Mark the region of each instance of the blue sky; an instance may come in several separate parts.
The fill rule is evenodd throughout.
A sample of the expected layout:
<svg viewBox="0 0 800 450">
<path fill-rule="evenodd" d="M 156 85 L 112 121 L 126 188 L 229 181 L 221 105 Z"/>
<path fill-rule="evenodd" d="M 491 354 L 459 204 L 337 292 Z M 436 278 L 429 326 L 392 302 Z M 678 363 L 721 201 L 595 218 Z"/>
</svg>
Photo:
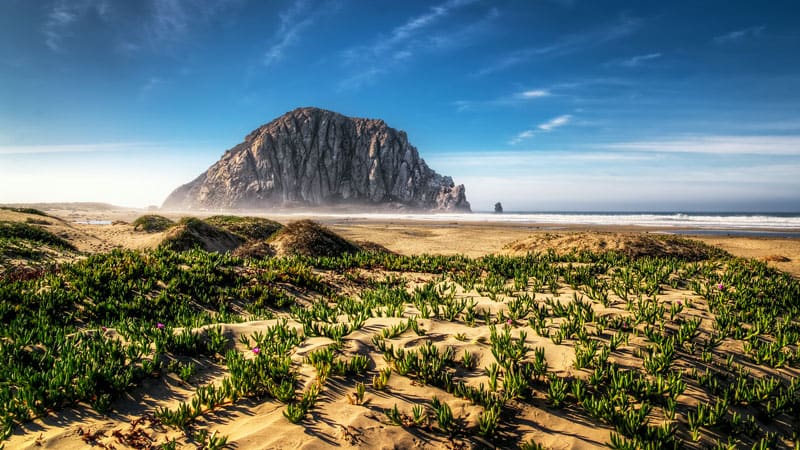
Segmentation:
<svg viewBox="0 0 800 450">
<path fill-rule="evenodd" d="M 629 2 L 572 0 L 399 2 L 346 0 L 271 2 L 236 0 L 0 0 L 0 202 L 67 201 L 102 201 L 131 206 L 159 204 L 173 188 L 194 178 L 255 128 L 298 106 L 317 106 L 353 116 L 380 118 L 405 131 L 431 167 L 465 185 L 474 210 L 489 210 L 497 200 L 508 210 L 681 210 L 800 211 L 800 4 L 794 1 L 747 2 L 741 1 Z"/>
</svg>

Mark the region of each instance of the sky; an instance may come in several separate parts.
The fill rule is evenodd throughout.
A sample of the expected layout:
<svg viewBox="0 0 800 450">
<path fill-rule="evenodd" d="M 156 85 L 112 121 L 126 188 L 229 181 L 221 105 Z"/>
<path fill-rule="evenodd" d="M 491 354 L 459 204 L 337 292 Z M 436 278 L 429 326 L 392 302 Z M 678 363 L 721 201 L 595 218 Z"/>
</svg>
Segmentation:
<svg viewBox="0 0 800 450">
<path fill-rule="evenodd" d="M 800 2 L 715 1 L 445 0 L 436 2 L 364 0 L 274 1 L 218 0 L 0 0 L 0 203 L 98 201 L 127 206 L 159 205 L 174 188 L 195 178 L 254 129 L 295 108 L 312 105 L 356 117 L 382 118 L 392 127 L 404 130 L 430 167 L 464 185 L 474 211 L 488 211 L 499 200 L 507 211 L 800 211 Z"/>
</svg>

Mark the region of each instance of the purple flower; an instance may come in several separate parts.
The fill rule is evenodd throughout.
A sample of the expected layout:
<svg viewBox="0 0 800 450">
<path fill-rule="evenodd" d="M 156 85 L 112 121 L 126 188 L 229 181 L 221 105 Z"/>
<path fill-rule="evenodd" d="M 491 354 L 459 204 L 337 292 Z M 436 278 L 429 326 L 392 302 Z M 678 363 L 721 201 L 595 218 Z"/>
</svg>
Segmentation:
<svg viewBox="0 0 800 450">
<path fill-rule="evenodd" d="M 252 352 L 257 355 L 260 353 L 260 348 L 258 347 L 254 347 L 253 349 L 252 347 Z"/>
<path fill-rule="evenodd" d="M 164 324 L 159 322 L 158 324 L 157 322 L 156 328 L 160 330 L 165 328 L 165 325 Z"/>
<path fill-rule="evenodd" d="M 719 290 L 724 290 L 725 287 L 724 286 L 722 283 L 719 283 L 717 286 Z"/>
</svg>

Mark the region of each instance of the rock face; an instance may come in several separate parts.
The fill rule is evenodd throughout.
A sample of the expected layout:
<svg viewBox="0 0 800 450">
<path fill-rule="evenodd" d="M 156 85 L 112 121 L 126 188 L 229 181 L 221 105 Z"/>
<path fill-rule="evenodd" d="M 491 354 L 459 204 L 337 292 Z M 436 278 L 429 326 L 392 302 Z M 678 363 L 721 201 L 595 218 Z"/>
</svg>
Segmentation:
<svg viewBox="0 0 800 450">
<path fill-rule="evenodd" d="M 389 127 L 381 120 L 354 118 L 316 108 L 301 108 L 290 112 L 250 133 L 242 143 L 227 151 L 222 158 L 197 178 L 173 191 L 162 206 L 169 209 L 258 209 L 300 206 L 313 207 L 342 205 L 441 211 L 470 211 L 463 184 L 456 186 L 451 177 L 443 176 L 430 169 L 407 139 L 406 133 Z"/>
</svg>

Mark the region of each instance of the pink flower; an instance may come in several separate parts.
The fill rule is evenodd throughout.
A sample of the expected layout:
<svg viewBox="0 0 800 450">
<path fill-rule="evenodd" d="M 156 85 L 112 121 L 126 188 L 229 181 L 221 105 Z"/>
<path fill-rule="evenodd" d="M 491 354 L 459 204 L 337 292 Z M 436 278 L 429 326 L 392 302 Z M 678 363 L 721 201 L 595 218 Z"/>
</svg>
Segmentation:
<svg viewBox="0 0 800 450">
<path fill-rule="evenodd" d="M 682 303 L 679 299 L 677 302 L 678 307 L 679 306 L 683 305 L 682 304 Z"/>
<path fill-rule="evenodd" d="M 165 325 L 164 324 L 159 322 L 158 324 L 157 322 L 156 328 L 160 330 L 165 328 Z"/>
<path fill-rule="evenodd" d="M 101 330 L 104 332 L 105 332 L 109 329 L 105 326 L 101 326 Z"/>
<path fill-rule="evenodd" d="M 258 347 L 254 347 L 253 349 L 252 347 L 252 352 L 257 355 L 260 353 L 260 348 Z"/>
<path fill-rule="evenodd" d="M 507 324 L 511 325 L 513 322 L 511 319 L 508 319 L 507 322 Z"/>
<path fill-rule="evenodd" d="M 724 285 L 721 283 L 720 282 L 717 286 L 719 290 L 724 290 Z"/>
</svg>

